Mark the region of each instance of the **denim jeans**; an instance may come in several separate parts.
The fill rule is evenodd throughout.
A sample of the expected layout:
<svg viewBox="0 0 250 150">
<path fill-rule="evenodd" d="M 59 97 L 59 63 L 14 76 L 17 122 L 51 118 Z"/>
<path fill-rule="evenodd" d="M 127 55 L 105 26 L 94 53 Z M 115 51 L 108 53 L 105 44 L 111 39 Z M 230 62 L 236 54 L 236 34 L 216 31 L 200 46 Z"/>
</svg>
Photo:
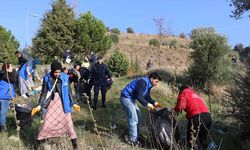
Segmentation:
<svg viewBox="0 0 250 150">
<path fill-rule="evenodd" d="M 0 127 L 5 127 L 6 125 L 6 117 L 8 110 L 9 104 L 9 100 L 4 100 L 0 99 Z"/>
<path fill-rule="evenodd" d="M 130 140 L 134 142 L 136 142 L 138 138 L 139 129 L 141 125 L 142 120 L 142 116 L 141 112 L 138 107 L 134 100 L 121 96 L 120 99 L 121 104 L 126 112 L 127 116 L 128 116 L 129 132 Z"/>
</svg>

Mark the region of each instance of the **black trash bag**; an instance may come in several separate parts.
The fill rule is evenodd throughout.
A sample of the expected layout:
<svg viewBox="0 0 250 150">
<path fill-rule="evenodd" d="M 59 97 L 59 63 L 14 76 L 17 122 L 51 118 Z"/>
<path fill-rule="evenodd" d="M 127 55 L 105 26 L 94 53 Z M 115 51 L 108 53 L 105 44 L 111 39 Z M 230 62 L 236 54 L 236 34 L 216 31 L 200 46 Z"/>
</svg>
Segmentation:
<svg viewBox="0 0 250 150">
<path fill-rule="evenodd" d="M 107 89 L 110 89 L 113 83 L 113 80 L 111 78 L 107 78 L 106 85 L 107 85 Z"/>
<path fill-rule="evenodd" d="M 160 149 L 170 149 L 172 143 L 172 149 L 176 149 L 178 148 L 179 136 L 178 125 L 176 128 L 175 126 L 176 122 L 170 111 L 169 112 L 167 108 L 162 108 L 162 109 L 150 112 L 150 114 L 152 133 L 154 139 L 156 143 L 157 148 Z M 173 138 L 171 143 L 171 137 L 173 137 Z"/>
<path fill-rule="evenodd" d="M 32 108 L 26 105 L 21 105 L 15 104 L 15 108 L 17 120 L 19 120 L 19 125 L 22 129 L 25 126 L 31 126 L 32 124 L 32 119 L 31 114 Z"/>
</svg>

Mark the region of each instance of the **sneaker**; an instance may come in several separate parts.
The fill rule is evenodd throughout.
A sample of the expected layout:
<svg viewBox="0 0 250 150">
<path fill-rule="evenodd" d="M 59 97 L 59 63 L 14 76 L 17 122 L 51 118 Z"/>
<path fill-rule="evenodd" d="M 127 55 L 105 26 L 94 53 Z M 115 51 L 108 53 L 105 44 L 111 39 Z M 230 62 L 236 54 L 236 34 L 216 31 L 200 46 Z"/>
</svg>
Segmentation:
<svg viewBox="0 0 250 150">
<path fill-rule="evenodd" d="M 27 95 L 26 94 L 22 94 L 21 96 L 26 99 L 28 99 Z"/>
<path fill-rule="evenodd" d="M 134 147 L 142 147 L 142 144 L 138 141 L 132 141 L 130 140 L 126 143 Z"/>
<path fill-rule="evenodd" d="M 132 142 L 132 146 L 137 147 L 142 147 L 142 144 L 138 141 L 134 142 Z"/>
<path fill-rule="evenodd" d="M 142 147 L 142 144 L 138 141 L 133 141 L 127 136 L 125 136 L 125 141 L 126 141 L 128 145 L 130 145 L 134 147 Z"/>
</svg>

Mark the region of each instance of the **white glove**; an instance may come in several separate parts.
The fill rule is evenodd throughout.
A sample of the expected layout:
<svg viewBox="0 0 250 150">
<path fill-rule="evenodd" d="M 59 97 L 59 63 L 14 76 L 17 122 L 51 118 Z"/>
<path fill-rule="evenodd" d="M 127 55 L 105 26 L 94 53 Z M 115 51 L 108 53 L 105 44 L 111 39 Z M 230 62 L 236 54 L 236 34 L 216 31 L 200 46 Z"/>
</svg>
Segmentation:
<svg viewBox="0 0 250 150">
<path fill-rule="evenodd" d="M 147 106 L 148 110 L 154 110 L 154 106 L 150 103 L 148 103 Z"/>
</svg>

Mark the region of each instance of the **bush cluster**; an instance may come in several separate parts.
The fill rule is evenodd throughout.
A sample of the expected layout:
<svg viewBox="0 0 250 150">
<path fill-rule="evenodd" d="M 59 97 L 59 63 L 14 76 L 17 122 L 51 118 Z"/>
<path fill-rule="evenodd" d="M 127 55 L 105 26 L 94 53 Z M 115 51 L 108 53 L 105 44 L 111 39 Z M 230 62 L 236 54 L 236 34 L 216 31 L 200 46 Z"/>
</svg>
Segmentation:
<svg viewBox="0 0 250 150">
<path fill-rule="evenodd" d="M 134 32 L 134 30 L 130 27 L 127 28 L 127 33 L 133 34 Z"/>
<path fill-rule="evenodd" d="M 109 30 L 111 31 L 109 32 L 116 34 L 120 35 L 118 34 L 120 34 L 120 30 L 118 28 L 114 28 Z"/>
<path fill-rule="evenodd" d="M 110 37 L 113 43 L 117 44 L 118 42 L 119 44 L 119 35 L 117 34 L 112 33 L 111 32 Z"/>
<path fill-rule="evenodd" d="M 157 39 L 150 39 L 149 42 L 150 47 L 151 46 L 155 46 L 156 47 L 160 46 L 160 41 Z"/>
<path fill-rule="evenodd" d="M 118 50 L 116 50 L 111 56 L 108 61 L 108 64 L 110 69 L 114 75 L 119 76 L 126 75 L 127 73 L 128 68 L 129 64 L 127 57 Z"/>
</svg>

